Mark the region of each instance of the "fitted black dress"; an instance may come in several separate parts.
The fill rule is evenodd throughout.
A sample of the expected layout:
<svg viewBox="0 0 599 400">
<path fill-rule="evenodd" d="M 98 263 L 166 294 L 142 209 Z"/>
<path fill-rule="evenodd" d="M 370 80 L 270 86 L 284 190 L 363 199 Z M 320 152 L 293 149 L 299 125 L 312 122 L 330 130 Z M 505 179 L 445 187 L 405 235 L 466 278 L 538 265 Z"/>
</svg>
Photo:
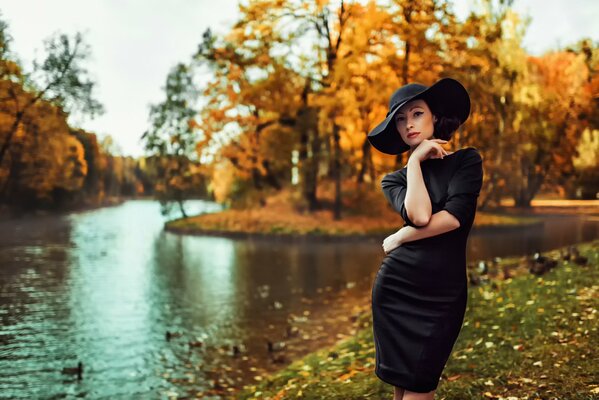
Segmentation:
<svg viewBox="0 0 599 400">
<path fill-rule="evenodd" d="M 382 381 L 415 392 L 428 392 L 437 388 L 439 379 L 461 329 L 467 302 L 466 245 L 476 212 L 477 202 L 483 179 L 482 159 L 476 147 L 469 147 L 458 150 L 442 159 L 427 159 L 421 163 L 422 174 L 431 202 L 433 214 L 445 209 L 459 220 L 461 227 L 439 235 L 405 243 L 389 252 L 384 258 L 373 285 L 372 294 L 373 330 L 376 355 L 375 373 Z M 400 213 L 406 225 L 419 228 L 409 220 L 404 206 L 407 167 L 384 176 L 381 183 L 384 195 L 396 211 Z"/>
</svg>

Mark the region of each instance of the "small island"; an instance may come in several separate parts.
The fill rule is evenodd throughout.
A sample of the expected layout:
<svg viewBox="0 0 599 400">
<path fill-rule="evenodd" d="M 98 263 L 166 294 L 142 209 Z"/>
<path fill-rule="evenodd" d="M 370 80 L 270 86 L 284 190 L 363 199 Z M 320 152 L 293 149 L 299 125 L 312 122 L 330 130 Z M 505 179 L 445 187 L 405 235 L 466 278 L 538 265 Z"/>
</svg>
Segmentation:
<svg viewBox="0 0 599 400">
<path fill-rule="evenodd" d="M 335 220 L 333 211 L 325 208 L 310 213 L 295 206 L 294 195 L 290 190 L 285 190 L 266 198 L 262 207 L 255 207 L 246 209 L 232 208 L 213 213 L 209 213 L 168 221 L 165 225 L 165 230 L 176 233 L 198 235 L 212 235 L 236 238 L 263 237 L 292 239 L 342 240 L 379 239 L 400 229 L 403 225 L 403 220 L 387 203 L 382 194 L 373 192 L 369 197 L 368 207 L 353 207 L 349 204 L 345 205 L 346 215 L 340 220 Z M 511 215 L 500 210 L 491 212 L 478 210 L 473 229 L 521 228 L 544 223 L 541 218 L 531 216 Z M 332 199 L 324 198 L 322 204 L 329 204 Z"/>
</svg>

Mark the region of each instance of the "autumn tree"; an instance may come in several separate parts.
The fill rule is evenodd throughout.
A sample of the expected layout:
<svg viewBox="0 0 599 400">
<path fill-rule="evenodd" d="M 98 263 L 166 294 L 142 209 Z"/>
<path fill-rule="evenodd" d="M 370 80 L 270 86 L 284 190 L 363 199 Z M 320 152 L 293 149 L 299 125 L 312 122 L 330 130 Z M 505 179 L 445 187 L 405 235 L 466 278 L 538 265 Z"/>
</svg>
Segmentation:
<svg viewBox="0 0 599 400">
<path fill-rule="evenodd" d="M 61 109 L 42 100 L 35 103 L 27 114 L 23 117 L 13 138 L 13 149 L 20 157 L 11 159 L 11 174 L 5 169 L 1 170 L 5 178 L 0 186 L 0 194 L 7 204 L 20 208 L 35 208 L 41 206 L 58 206 L 73 202 L 77 197 L 77 193 L 81 188 L 87 172 L 87 165 L 82 144 L 71 134 L 64 114 Z M 0 130 L 12 126 L 12 114 L 0 111 Z M 22 93 L 20 99 L 28 100 L 32 95 L 28 93 Z"/>
<path fill-rule="evenodd" d="M 588 69 L 584 64 L 584 57 L 558 52 L 552 52 L 540 57 L 530 57 L 521 44 L 530 19 L 511 10 L 511 2 L 496 2 L 484 0 L 478 13 L 472 12 L 464 24 L 464 33 L 469 33 L 468 48 L 459 59 L 464 61 L 465 73 L 462 78 L 469 89 L 472 100 L 472 108 L 470 120 L 457 139 L 474 144 L 484 150 L 485 160 L 485 186 L 481 195 L 483 208 L 488 204 L 498 205 L 503 196 L 512 195 L 517 206 L 527 207 L 544 184 L 566 179 L 572 174 L 572 159 L 575 147 L 583 127 L 582 116 L 589 113 Z"/>
<path fill-rule="evenodd" d="M 193 71 L 185 64 L 179 63 L 169 71 L 164 89 L 165 93 L 165 100 L 150 107 L 150 116 L 151 126 L 142 136 L 147 151 L 152 155 L 156 155 L 161 163 L 157 192 L 164 212 L 171 208 L 169 203 L 174 201 L 178 206 L 183 216 L 187 217 L 183 202 L 199 183 L 197 174 L 193 168 L 194 160 L 194 153 L 197 139 L 194 131 L 197 124 L 194 119 L 197 113 L 195 104 L 198 96 L 193 79 Z"/>
<path fill-rule="evenodd" d="M 551 175 L 560 168 L 549 168 L 551 163 L 565 167 L 569 164 L 549 156 L 543 144 L 559 137 L 559 144 L 573 149 L 578 133 L 555 135 L 545 125 L 558 126 L 564 122 L 553 117 L 544 96 L 567 104 L 571 99 L 561 99 L 552 92 L 566 83 L 581 93 L 573 116 L 583 120 L 589 112 L 586 93 L 594 90 L 587 71 L 591 71 L 588 48 L 578 51 L 583 57 L 560 56 L 544 62 L 528 55 L 521 43 L 529 21 L 511 10 L 512 1 L 481 0 L 464 21 L 458 21 L 449 2 L 434 0 L 377 2 L 288 1 L 260 0 L 240 5 L 240 19 L 222 40 L 207 32 L 196 56 L 215 74 L 203 93 L 207 101 L 201 112 L 201 139 L 197 149 L 202 156 L 227 159 L 243 179 L 249 179 L 258 190 L 265 184 L 274 188 L 285 175 L 272 166 L 277 159 L 281 168 L 288 167 L 289 150 L 298 150 L 302 196 L 314 210 L 318 205 L 316 190 L 324 164 L 328 180 L 334 184 L 334 217 L 341 218 L 341 181 L 353 176 L 357 182 L 374 182 L 380 168 L 398 167 L 407 154 L 394 158 L 395 164 L 387 166 L 387 157 L 372 151 L 366 135 L 386 114 L 390 95 L 394 89 L 409 82 L 430 84 L 446 75 L 462 81 L 471 93 L 472 107 L 469 122 L 455 133 L 452 142 L 458 148 L 472 145 L 484 149 L 486 181 L 482 205 L 497 203 L 505 193 L 513 194 L 519 204 L 527 204 L 544 182 L 556 180 Z M 559 69 L 565 67 L 579 78 L 552 78 Z M 271 153 L 261 145 L 267 136 L 281 151 Z M 506 165 L 517 168 L 519 173 L 509 175 Z M 572 158 L 568 149 L 563 156 Z"/>
<path fill-rule="evenodd" d="M 311 124 L 306 118 L 311 114 L 308 94 L 313 91 L 315 86 L 329 85 L 327 78 L 335 63 L 336 53 L 342 39 L 333 32 L 335 16 L 328 6 L 328 2 L 271 1 L 263 0 L 240 5 L 240 19 L 227 39 L 233 44 L 221 48 L 218 57 L 234 61 L 229 64 L 233 78 L 244 78 L 240 86 L 253 80 L 247 76 L 249 67 L 258 67 L 269 75 L 260 82 L 276 90 L 268 93 L 292 107 L 287 114 L 281 109 L 269 116 L 268 109 L 277 109 L 271 99 L 266 108 L 257 108 L 254 101 L 248 109 L 239 114 L 232 112 L 228 117 L 245 119 L 242 124 L 236 121 L 241 130 L 247 129 L 243 137 L 248 139 L 249 147 L 257 147 L 258 127 L 277 125 L 281 126 L 288 125 L 305 128 Z M 336 126 L 323 141 L 318 138 L 310 138 L 307 134 L 316 135 L 320 133 L 317 129 L 308 129 L 301 132 L 300 164 L 310 169 L 310 173 L 301 175 L 308 178 L 313 175 L 314 163 L 306 163 L 304 157 L 308 157 L 310 143 L 318 145 L 323 142 L 329 150 L 333 173 L 337 182 L 336 217 L 340 217 L 340 163 L 339 130 Z M 255 153 L 250 152 L 245 158 L 256 165 L 250 167 L 250 172 L 256 181 L 256 168 L 263 170 L 268 177 L 268 171 L 263 160 L 259 160 Z M 310 180 L 314 187 L 307 187 L 302 191 L 308 196 L 312 208 L 316 206 L 315 195 L 315 179 Z M 291 48 L 300 49 L 304 45 L 300 41 L 307 39 L 311 54 L 297 56 L 291 52 Z M 341 2 L 339 22 L 343 25 L 349 15 Z M 279 77 L 287 77 L 288 86 L 279 80 L 279 85 L 272 85 L 273 79 Z M 316 154 L 312 153 L 315 157 L 319 156 L 321 146 L 317 146 Z M 253 92 L 239 90 L 240 98 L 245 93 Z M 277 53 L 287 57 L 273 56 Z M 290 86 L 294 86 L 291 91 L 286 91 Z M 243 145 L 236 150 L 248 147 Z M 237 51 L 237 45 L 242 48 Z M 233 85 L 230 93 L 234 92 Z"/>
<path fill-rule="evenodd" d="M 92 204 L 99 204 L 103 195 L 103 187 L 101 186 L 100 173 L 100 159 L 101 155 L 96 135 L 81 129 L 71 129 L 71 134 L 76 137 L 78 141 L 82 144 L 84 156 L 87 167 L 87 171 L 82 190 L 82 194 L 84 199 Z"/>
<path fill-rule="evenodd" d="M 539 57 L 529 57 L 532 81 L 528 84 L 528 98 L 526 103 L 520 102 L 522 111 L 515 122 L 519 127 L 518 133 L 521 143 L 512 153 L 514 169 L 512 186 L 514 190 L 515 205 L 528 208 L 531 201 L 545 183 L 564 183 L 575 176 L 573 160 L 576 156 L 576 148 L 589 121 L 586 117 L 592 113 L 592 93 L 589 79 L 590 73 L 584 59 L 584 54 L 571 51 L 554 51 Z"/>
<path fill-rule="evenodd" d="M 46 56 L 41 62 L 34 60 L 32 72 L 24 73 L 18 63 L 8 58 L 12 57 L 9 46 L 11 40 L 5 22 L 0 20 L 0 78 L 0 89 L 2 93 L 0 97 L 0 109 L 4 114 L 4 121 L 9 123 L 0 132 L 0 169 L 6 172 L 0 174 L 3 200 L 7 199 L 10 194 L 11 183 L 20 180 L 14 175 L 21 173 L 20 169 L 23 165 L 23 159 L 31 155 L 23 154 L 24 146 L 15 146 L 18 133 L 33 134 L 23 128 L 31 114 L 48 107 L 35 108 L 38 104 L 45 102 L 63 112 L 65 117 L 72 112 L 78 112 L 92 117 L 104 111 L 102 105 L 93 98 L 94 82 L 88 78 L 88 71 L 83 65 L 90 54 L 89 46 L 85 44 L 82 36 L 79 32 L 72 37 L 62 34 L 57 34 L 44 41 Z"/>
<path fill-rule="evenodd" d="M 326 1 L 311 1 L 307 2 L 291 1 L 286 2 L 263 0 L 240 6 L 241 17 L 234 30 L 237 36 L 245 36 L 243 43 L 248 43 L 248 35 L 253 36 L 252 40 L 261 48 L 266 46 L 269 51 L 262 58 L 273 60 L 272 52 L 288 55 L 283 65 L 286 70 L 292 71 L 295 76 L 302 77 L 294 92 L 289 93 L 290 98 L 298 98 L 300 102 L 296 113 L 292 116 L 294 125 L 301 130 L 299 148 L 303 192 L 314 209 L 316 205 L 316 191 L 317 161 L 308 161 L 309 156 L 319 161 L 321 143 L 325 146 L 330 175 L 335 183 L 335 199 L 334 214 L 336 219 L 341 218 L 341 175 L 342 151 L 340 143 L 341 137 L 341 128 L 337 119 L 339 111 L 342 105 L 332 100 L 328 108 L 322 107 L 312 100 L 315 93 L 320 96 L 331 96 L 337 101 L 333 78 L 339 53 L 344 39 L 350 32 L 346 29 L 353 17 L 351 10 L 357 3 L 346 4 L 343 0 L 337 7 Z M 318 108 L 318 124 L 313 124 L 310 119 Z"/>
<path fill-rule="evenodd" d="M 196 63 L 210 72 L 213 77 L 206 85 L 202 93 L 205 102 L 200 112 L 200 129 L 202 138 L 198 145 L 198 153 L 216 165 L 226 160 L 235 170 L 239 181 L 250 180 L 254 191 L 260 192 L 268 188 L 278 191 L 283 187 L 283 181 L 288 181 L 291 167 L 291 152 L 296 142 L 296 132 L 300 105 L 300 93 L 304 80 L 285 67 L 284 57 L 271 54 L 272 41 L 265 36 L 264 30 L 253 31 L 246 26 L 243 17 L 224 38 L 217 37 L 207 30 L 194 58 Z"/>
<path fill-rule="evenodd" d="M 281 2 L 264 0 L 240 7 L 244 30 L 255 33 L 258 40 L 268 40 L 272 49 L 282 48 L 281 53 L 293 54 L 286 66 L 307 79 L 301 91 L 307 110 L 311 107 L 317 111 L 317 129 L 302 129 L 300 139 L 300 166 L 308 155 L 319 156 L 321 152 L 307 152 L 308 143 L 324 144 L 329 174 L 335 185 L 334 215 L 337 220 L 341 217 L 341 181 L 346 176 L 357 176 L 360 182 L 367 170 L 371 170 L 371 181 L 375 174 L 371 159 L 371 150 L 366 134 L 386 112 L 388 98 L 394 89 L 409 80 L 432 81 L 452 60 L 446 42 L 448 36 L 452 35 L 455 18 L 445 2 L 435 1 L 397 1 L 386 7 L 373 1 L 367 3 L 338 1 Z M 361 165 L 361 171 L 355 173 L 353 165 Z M 307 132 L 315 133 L 316 140 L 311 140 Z M 311 172 L 312 163 L 305 163 L 307 171 Z M 362 157 L 358 163 L 354 162 L 355 154 Z M 301 174 L 302 177 L 309 178 L 311 174 Z"/>
</svg>

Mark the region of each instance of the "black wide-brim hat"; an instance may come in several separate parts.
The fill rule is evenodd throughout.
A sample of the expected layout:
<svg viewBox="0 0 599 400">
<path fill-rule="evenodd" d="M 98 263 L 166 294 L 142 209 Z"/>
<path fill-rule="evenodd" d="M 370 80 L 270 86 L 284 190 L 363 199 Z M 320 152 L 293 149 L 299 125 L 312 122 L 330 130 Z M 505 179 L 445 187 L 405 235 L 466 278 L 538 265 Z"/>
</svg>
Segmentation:
<svg viewBox="0 0 599 400">
<path fill-rule="evenodd" d="M 378 150 L 387 154 L 400 154 L 411 148 L 404 142 L 393 121 L 396 113 L 403 105 L 412 100 L 424 99 L 435 116 L 456 116 L 460 121 L 460 125 L 466 121 L 470 113 L 470 98 L 468 92 L 461 83 L 452 78 L 442 78 L 429 87 L 418 83 L 407 84 L 396 90 L 391 97 L 389 104 L 389 110 L 385 119 L 368 134 L 368 141 Z"/>
</svg>

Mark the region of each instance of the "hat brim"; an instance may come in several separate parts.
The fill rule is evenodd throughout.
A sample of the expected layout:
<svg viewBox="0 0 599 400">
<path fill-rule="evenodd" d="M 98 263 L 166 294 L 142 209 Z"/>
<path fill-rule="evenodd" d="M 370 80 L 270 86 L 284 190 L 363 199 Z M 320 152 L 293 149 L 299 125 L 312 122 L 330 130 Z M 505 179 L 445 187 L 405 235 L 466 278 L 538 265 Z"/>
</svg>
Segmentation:
<svg viewBox="0 0 599 400">
<path fill-rule="evenodd" d="M 398 110 L 408 102 L 418 99 L 424 99 L 433 113 L 437 115 L 450 116 L 456 116 L 460 121 L 460 125 L 466 121 L 470 113 L 471 104 L 468 92 L 461 83 L 454 79 L 450 78 L 442 78 L 425 90 L 404 100 L 397 106 L 393 110 L 384 120 L 369 132 L 367 137 L 370 143 L 378 150 L 386 154 L 397 155 L 409 150 L 410 146 L 403 141 L 399 133 L 392 122 Z"/>
<path fill-rule="evenodd" d="M 383 153 L 393 155 L 400 154 L 410 149 L 410 147 L 404 142 L 392 123 L 391 123 L 399 107 L 395 111 L 390 114 L 378 125 L 369 133 L 367 137 L 372 146 Z"/>
</svg>

